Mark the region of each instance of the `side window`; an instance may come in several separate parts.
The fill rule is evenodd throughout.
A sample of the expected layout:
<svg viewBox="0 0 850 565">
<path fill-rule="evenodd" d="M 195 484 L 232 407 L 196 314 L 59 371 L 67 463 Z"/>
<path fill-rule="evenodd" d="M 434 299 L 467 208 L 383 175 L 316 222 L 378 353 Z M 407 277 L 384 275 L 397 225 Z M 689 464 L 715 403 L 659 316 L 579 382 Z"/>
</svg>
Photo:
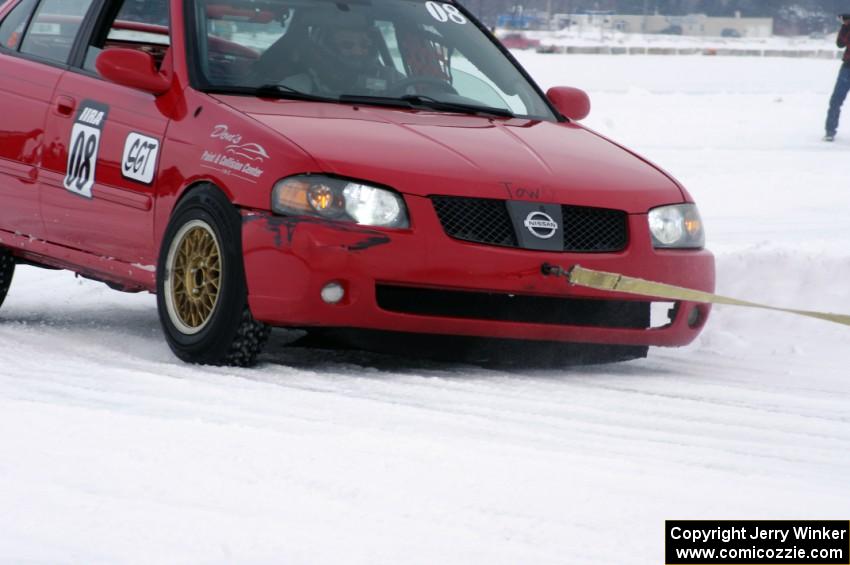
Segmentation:
<svg viewBox="0 0 850 565">
<path fill-rule="evenodd" d="M 153 56 L 157 66 L 160 67 L 170 44 L 168 4 L 166 0 L 124 0 L 114 20 L 106 24 L 105 28 L 94 34 L 91 44 L 87 47 L 84 68 L 92 72 L 97 72 L 95 64 L 98 55 L 104 50 L 114 47 L 134 49 L 146 52 Z"/>
<path fill-rule="evenodd" d="M 13 50 L 17 49 L 27 22 L 35 6 L 37 0 L 22 0 L 8 15 L 0 25 L 0 46 Z"/>
<path fill-rule="evenodd" d="M 77 33 L 88 10 L 93 0 L 43 0 L 40 5 L 24 37 L 19 51 L 53 61 L 63 63 L 67 61 Z"/>
</svg>

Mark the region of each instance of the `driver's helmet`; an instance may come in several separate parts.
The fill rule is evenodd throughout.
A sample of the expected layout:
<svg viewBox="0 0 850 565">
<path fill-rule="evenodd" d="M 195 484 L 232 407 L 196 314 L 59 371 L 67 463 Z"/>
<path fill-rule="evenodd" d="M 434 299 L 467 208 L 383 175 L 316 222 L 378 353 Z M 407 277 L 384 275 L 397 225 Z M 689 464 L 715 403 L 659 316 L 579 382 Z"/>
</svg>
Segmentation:
<svg viewBox="0 0 850 565">
<path fill-rule="evenodd" d="M 328 30 L 324 39 L 326 47 L 345 65 L 358 70 L 364 70 L 368 65 L 377 63 L 377 54 L 371 29 L 365 26 L 350 26 Z"/>
<path fill-rule="evenodd" d="M 319 62 L 323 69 L 323 78 L 334 83 L 344 84 L 349 83 L 359 75 L 368 75 L 379 68 L 378 48 L 375 44 L 375 28 L 361 19 L 352 17 L 347 20 L 340 20 L 315 27 L 310 34 L 315 49 L 314 54 L 318 56 Z"/>
</svg>

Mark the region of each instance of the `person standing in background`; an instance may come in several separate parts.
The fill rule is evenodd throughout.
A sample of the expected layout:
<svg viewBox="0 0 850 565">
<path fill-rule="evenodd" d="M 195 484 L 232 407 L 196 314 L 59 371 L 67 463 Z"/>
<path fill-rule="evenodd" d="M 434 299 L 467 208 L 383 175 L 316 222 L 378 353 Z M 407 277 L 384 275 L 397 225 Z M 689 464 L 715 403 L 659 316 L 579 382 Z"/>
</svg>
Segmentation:
<svg viewBox="0 0 850 565">
<path fill-rule="evenodd" d="M 823 141 L 831 142 L 834 141 L 838 126 L 841 108 L 850 90 L 850 13 L 846 13 L 839 16 L 842 24 L 837 37 L 837 46 L 845 49 L 843 61 L 830 102 L 826 124 L 826 133 Z"/>
</svg>

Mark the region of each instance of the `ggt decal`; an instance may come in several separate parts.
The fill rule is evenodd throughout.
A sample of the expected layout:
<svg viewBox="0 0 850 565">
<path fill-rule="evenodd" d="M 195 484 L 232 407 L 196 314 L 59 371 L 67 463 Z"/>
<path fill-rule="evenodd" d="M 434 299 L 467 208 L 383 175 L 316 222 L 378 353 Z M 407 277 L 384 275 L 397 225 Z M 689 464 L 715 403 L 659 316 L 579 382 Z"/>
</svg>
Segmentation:
<svg viewBox="0 0 850 565">
<path fill-rule="evenodd" d="M 122 175 L 126 178 L 146 184 L 150 184 L 153 180 L 156 170 L 156 165 L 160 144 L 159 140 L 136 133 L 130 133 L 125 142 L 123 153 L 121 168 Z"/>
<path fill-rule="evenodd" d="M 89 198 L 93 197 L 91 190 L 95 181 L 96 167 L 101 136 L 107 117 L 109 106 L 92 101 L 84 101 L 81 105 L 71 132 L 66 176 L 63 183 L 65 188 L 74 193 Z"/>
</svg>

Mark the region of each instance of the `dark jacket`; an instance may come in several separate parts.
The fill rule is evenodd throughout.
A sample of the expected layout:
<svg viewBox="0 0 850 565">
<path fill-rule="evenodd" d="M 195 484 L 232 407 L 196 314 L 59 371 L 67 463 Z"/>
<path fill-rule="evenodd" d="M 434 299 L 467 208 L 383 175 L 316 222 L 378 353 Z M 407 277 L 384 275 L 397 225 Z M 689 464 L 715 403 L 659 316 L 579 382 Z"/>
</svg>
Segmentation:
<svg viewBox="0 0 850 565">
<path fill-rule="evenodd" d="M 850 23 L 844 23 L 838 33 L 837 40 L 837 46 L 841 48 L 846 48 L 843 58 L 844 63 L 846 66 L 850 66 Z"/>
</svg>

